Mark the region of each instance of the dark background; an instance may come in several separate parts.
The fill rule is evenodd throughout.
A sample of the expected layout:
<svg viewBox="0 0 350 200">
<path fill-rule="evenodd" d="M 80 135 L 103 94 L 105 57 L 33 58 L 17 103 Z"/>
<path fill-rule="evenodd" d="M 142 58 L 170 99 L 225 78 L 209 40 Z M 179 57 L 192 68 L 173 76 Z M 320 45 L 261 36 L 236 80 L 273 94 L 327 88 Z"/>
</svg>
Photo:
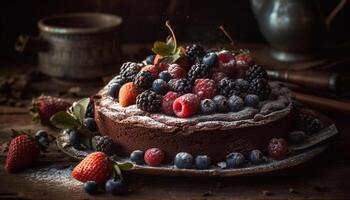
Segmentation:
<svg viewBox="0 0 350 200">
<path fill-rule="evenodd" d="M 168 33 L 163 23 L 168 19 L 171 20 L 178 38 L 179 42 L 189 41 L 205 43 L 219 43 L 227 41 L 217 27 L 223 24 L 237 42 L 265 42 L 258 28 L 248 0 L 220 0 L 212 1 L 190 0 L 152 0 L 148 1 L 142 0 L 60 0 L 7 0 L 0 3 L 0 60 L 4 60 L 19 58 L 12 48 L 16 38 L 21 34 L 26 34 L 35 35 L 38 33 L 36 24 L 38 20 L 46 16 L 64 13 L 89 11 L 110 13 L 121 16 L 124 20 L 122 31 L 122 38 L 124 43 L 151 43 L 157 40 L 162 40 Z M 338 42 L 348 40 L 350 33 L 348 30 L 350 11 L 348 4 L 335 19 L 331 30 L 330 39 Z M 326 16 L 338 2 L 337 1 L 324 0 L 319 2 Z"/>
</svg>

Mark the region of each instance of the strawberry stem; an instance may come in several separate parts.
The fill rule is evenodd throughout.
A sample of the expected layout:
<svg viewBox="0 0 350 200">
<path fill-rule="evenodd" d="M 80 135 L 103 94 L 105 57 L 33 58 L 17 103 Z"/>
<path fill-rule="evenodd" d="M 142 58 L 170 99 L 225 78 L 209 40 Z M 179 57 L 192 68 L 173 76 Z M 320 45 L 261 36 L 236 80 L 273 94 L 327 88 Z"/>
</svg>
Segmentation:
<svg viewBox="0 0 350 200">
<path fill-rule="evenodd" d="M 174 40 L 174 46 L 173 53 L 175 53 L 177 48 L 177 43 L 175 35 L 173 30 L 170 24 L 170 22 L 168 19 L 166 22 L 166 26 L 170 31 Z"/>
<path fill-rule="evenodd" d="M 230 41 L 230 45 L 235 49 L 236 47 L 234 42 L 231 36 L 230 35 L 225 29 L 223 25 L 222 25 L 220 26 L 219 27 L 219 28 L 229 40 Z"/>
</svg>

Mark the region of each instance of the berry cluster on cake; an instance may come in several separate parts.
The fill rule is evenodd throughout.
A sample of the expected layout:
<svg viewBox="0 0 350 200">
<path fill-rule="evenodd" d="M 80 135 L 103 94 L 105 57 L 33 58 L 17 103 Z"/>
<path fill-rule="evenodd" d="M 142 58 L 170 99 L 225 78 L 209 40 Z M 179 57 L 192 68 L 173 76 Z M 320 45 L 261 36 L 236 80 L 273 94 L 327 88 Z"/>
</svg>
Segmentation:
<svg viewBox="0 0 350 200">
<path fill-rule="evenodd" d="M 265 69 L 254 62 L 248 50 L 235 48 L 227 49 L 206 49 L 198 44 L 190 44 L 185 47 L 177 46 L 176 39 L 174 35 L 165 42 L 156 42 L 152 50 L 155 54 L 149 56 L 141 62 L 125 62 L 120 69 L 120 73 L 111 80 L 99 93 L 95 99 L 95 117 L 100 133 L 110 137 L 118 146 L 118 153 L 122 155 L 128 155 L 135 150 L 146 150 L 154 147 L 162 149 L 167 159 L 172 160 L 177 153 L 185 151 L 193 155 L 208 155 L 215 161 L 223 160 L 229 152 L 239 152 L 244 154 L 254 149 L 266 150 L 270 139 L 276 137 L 287 137 L 293 129 L 292 95 L 289 89 L 276 82 L 269 82 Z"/>
</svg>

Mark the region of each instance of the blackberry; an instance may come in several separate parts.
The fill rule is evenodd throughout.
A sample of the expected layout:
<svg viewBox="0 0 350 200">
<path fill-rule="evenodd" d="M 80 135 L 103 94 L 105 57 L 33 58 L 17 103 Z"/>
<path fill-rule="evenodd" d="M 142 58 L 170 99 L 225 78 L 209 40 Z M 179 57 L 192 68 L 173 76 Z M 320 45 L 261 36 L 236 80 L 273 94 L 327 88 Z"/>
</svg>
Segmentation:
<svg viewBox="0 0 350 200">
<path fill-rule="evenodd" d="M 96 144 L 96 151 L 104 152 L 106 155 L 111 156 L 115 154 L 116 150 L 116 145 L 113 141 L 112 139 L 107 136 L 95 136 Z"/>
<path fill-rule="evenodd" d="M 201 46 L 197 44 L 191 44 L 186 47 L 186 53 L 188 56 L 191 64 L 194 64 L 198 58 L 198 60 L 202 60 L 202 59 L 205 54 L 204 48 Z"/>
<path fill-rule="evenodd" d="M 182 94 L 191 93 L 192 89 L 192 86 L 190 82 L 186 79 L 171 79 L 168 83 L 169 87 L 171 91 L 176 92 Z"/>
<path fill-rule="evenodd" d="M 267 75 L 266 71 L 262 66 L 255 64 L 246 71 L 246 75 L 245 79 L 249 82 L 251 82 L 255 79 L 259 79 L 264 78 L 262 79 L 267 79 Z"/>
<path fill-rule="evenodd" d="M 223 78 L 225 79 L 220 80 L 218 84 L 219 94 L 225 96 L 229 98 L 230 97 L 233 95 L 239 96 L 243 95 L 246 91 L 242 90 L 245 88 L 241 85 L 242 84 L 237 82 L 232 79 L 225 77 L 227 78 Z"/>
<path fill-rule="evenodd" d="M 192 83 L 197 79 L 202 78 L 208 78 L 210 75 L 210 69 L 211 69 L 208 65 L 204 64 L 196 64 L 192 66 L 187 75 L 187 79 Z"/>
<path fill-rule="evenodd" d="M 162 101 L 162 96 L 158 94 L 151 90 L 146 90 L 137 96 L 136 101 L 137 107 L 142 110 L 148 112 L 154 113 L 159 111 L 161 107 Z"/>
<path fill-rule="evenodd" d="M 257 78 L 259 79 L 254 79 L 250 84 L 249 88 L 248 89 L 248 93 L 250 94 L 254 94 L 258 96 L 260 100 L 266 100 L 269 96 L 271 92 L 271 89 L 269 85 L 267 80 L 263 78 Z"/>
<path fill-rule="evenodd" d="M 141 69 L 142 68 L 142 64 L 131 62 L 127 62 L 123 64 L 120 71 L 120 77 L 125 81 L 123 82 L 128 82 L 133 81 L 133 80 L 137 74 Z"/>
<path fill-rule="evenodd" d="M 139 89 L 145 90 L 151 87 L 154 79 L 151 72 L 149 71 L 141 71 L 135 76 L 134 81 L 135 86 Z"/>
<path fill-rule="evenodd" d="M 297 124 L 298 128 L 305 132 L 307 134 L 312 134 L 316 133 L 322 129 L 323 128 L 323 124 L 322 121 L 315 117 L 309 114 L 303 113 L 299 113 L 298 115 Z"/>
</svg>

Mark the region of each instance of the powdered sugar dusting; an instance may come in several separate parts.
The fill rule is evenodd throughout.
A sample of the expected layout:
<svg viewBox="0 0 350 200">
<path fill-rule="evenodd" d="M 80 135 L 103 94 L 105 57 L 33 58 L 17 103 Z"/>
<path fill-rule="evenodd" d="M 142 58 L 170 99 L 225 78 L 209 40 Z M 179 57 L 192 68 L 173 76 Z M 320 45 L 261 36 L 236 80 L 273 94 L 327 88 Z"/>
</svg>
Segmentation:
<svg viewBox="0 0 350 200">
<path fill-rule="evenodd" d="M 75 190 L 76 189 L 81 189 L 82 185 L 82 183 L 74 179 L 71 175 L 72 168 L 70 167 L 63 169 L 57 169 L 50 167 L 46 167 L 48 168 L 37 169 L 27 171 L 30 173 L 25 174 L 24 178 L 30 181 L 44 183 L 50 185 L 54 185 L 57 187 L 63 187 Z"/>
</svg>

